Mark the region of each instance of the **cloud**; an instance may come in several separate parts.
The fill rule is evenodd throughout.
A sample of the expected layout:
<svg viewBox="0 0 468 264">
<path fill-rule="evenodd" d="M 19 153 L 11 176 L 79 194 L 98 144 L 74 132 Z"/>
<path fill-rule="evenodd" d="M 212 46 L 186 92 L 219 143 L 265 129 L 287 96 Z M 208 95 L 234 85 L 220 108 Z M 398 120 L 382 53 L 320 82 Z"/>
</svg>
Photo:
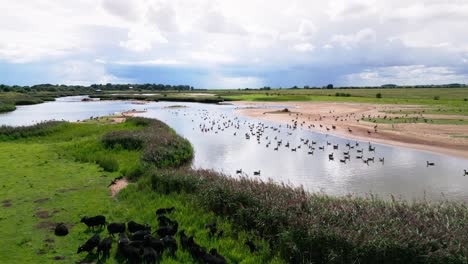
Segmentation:
<svg viewBox="0 0 468 264">
<path fill-rule="evenodd" d="M 226 54 L 207 52 L 191 52 L 191 57 L 193 60 L 198 62 L 213 63 L 217 64 L 218 63 L 232 63 L 236 61 L 237 60 L 233 57 Z"/>
<path fill-rule="evenodd" d="M 293 49 L 300 52 L 310 52 L 315 50 L 315 46 L 309 43 L 300 43 L 302 44 L 297 44 L 293 46 Z"/>
<path fill-rule="evenodd" d="M 365 28 L 353 34 L 341 34 L 332 36 L 331 42 L 337 43 L 344 47 L 349 48 L 362 44 L 367 44 L 376 42 L 376 34 L 374 30 L 369 28 Z"/>
<path fill-rule="evenodd" d="M 52 68 L 51 73 L 52 77 L 50 77 L 58 83 L 64 83 L 72 85 L 90 85 L 96 83 L 131 83 L 133 80 L 120 78 L 108 73 L 106 69 L 101 64 L 97 63 L 92 63 L 84 61 L 66 61 Z"/>
<path fill-rule="evenodd" d="M 113 15 L 117 16 L 130 21 L 138 21 L 141 17 L 141 13 L 142 9 L 140 0 L 127 1 L 128 0 L 101 0 L 101 7 L 106 11 Z"/>
<path fill-rule="evenodd" d="M 153 47 L 154 44 L 165 44 L 169 42 L 160 32 L 153 28 L 143 25 L 139 25 L 135 27 L 130 29 L 128 33 L 128 39 L 120 42 L 120 46 L 128 49 L 135 52 L 141 52 L 150 51 Z"/>
<path fill-rule="evenodd" d="M 409 65 L 407 66 L 403 66 L 383 67 L 371 69 L 367 69 L 361 72 L 347 75 L 344 78 L 348 85 L 357 85 L 362 86 L 381 85 L 391 83 L 402 85 L 438 84 L 461 83 L 468 82 L 468 74 L 459 73 L 455 68 L 447 67 L 440 67 L 420 65 Z"/>
<path fill-rule="evenodd" d="M 212 10 L 202 15 L 196 25 L 201 29 L 209 33 L 230 34 L 245 34 L 246 30 L 240 25 L 233 20 L 226 17 L 219 11 Z"/>
<path fill-rule="evenodd" d="M 177 21 L 177 14 L 173 7 L 167 2 L 158 2 L 156 5 L 150 6 L 146 14 L 146 18 L 150 23 L 154 23 L 155 26 L 162 31 L 171 32 L 179 32 L 179 27 Z"/>
<path fill-rule="evenodd" d="M 186 65 L 187 63 L 183 61 L 172 60 L 164 59 L 142 60 L 137 61 L 135 60 L 125 60 L 111 61 L 107 61 L 100 59 L 96 59 L 95 62 L 97 63 L 104 64 L 108 64 L 132 66 L 171 66 Z"/>
<path fill-rule="evenodd" d="M 441 80 L 465 80 L 461 69 L 466 68 L 468 57 L 468 37 L 465 20 L 468 15 L 468 2 L 460 0 L 415 0 L 410 2 L 403 0 L 290 0 L 286 6 L 283 1 L 247 0 L 225 0 L 221 1 L 203 0 L 86 0 L 74 1 L 42 0 L 38 1 L 17 0 L 0 2 L 0 8 L 4 11 L 0 17 L 0 62 L 2 67 L 12 69 L 7 72 L 21 83 L 21 69 L 28 69 L 23 77 L 34 82 L 41 82 L 44 71 L 55 72 L 54 68 L 61 67 L 71 61 L 94 62 L 103 72 L 97 75 L 108 77 L 101 79 L 134 79 L 142 82 L 162 80 L 186 82 L 209 86 L 205 76 L 217 76 L 217 86 L 222 87 L 221 81 L 226 81 L 226 87 L 235 83 L 252 85 L 257 83 L 270 86 L 319 85 L 349 81 L 381 84 L 380 78 L 371 78 L 375 73 L 389 81 L 418 80 L 392 72 L 391 67 L 405 67 L 413 65 L 425 65 L 425 69 L 443 68 L 454 72 L 450 73 L 432 72 Z M 155 68 L 171 76 L 154 75 Z M 112 69 L 126 67 L 125 74 Z M 14 82 L 14 78 L 4 78 L 0 80 Z M 85 78 L 61 78 L 68 80 Z"/>
</svg>

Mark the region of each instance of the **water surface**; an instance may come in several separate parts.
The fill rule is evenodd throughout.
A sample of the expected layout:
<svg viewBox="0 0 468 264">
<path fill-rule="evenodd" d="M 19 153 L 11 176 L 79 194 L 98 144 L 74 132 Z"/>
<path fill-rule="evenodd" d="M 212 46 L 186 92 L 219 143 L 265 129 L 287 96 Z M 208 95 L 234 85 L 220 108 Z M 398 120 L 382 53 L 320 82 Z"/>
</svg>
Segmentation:
<svg viewBox="0 0 468 264">
<path fill-rule="evenodd" d="M 287 128 L 283 125 L 240 117 L 236 114 L 235 106 L 188 103 L 160 102 L 142 105 L 121 101 L 81 102 L 82 97 L 75 97 L 29 106 L 20 106 L 16 111 L 0 115 L 0 125 L 28 125 L 45 120 L 62 120 L 73 121 L 135 109 L 139 110 L 148 109 L 142 116 L 160 119 L 172 127 L 180 134 L 188 139 L 194 145 L 195 155 L 192 167 L 197 168 L 212 169 L 234 176 L 239 175 L 235 172 L 242 169 L 242 175 L 263 180 L 272 180 L 296 186 L 303 186 L 306 190 L 323 192 L 334 195 L 354 194 L 363 196 L 373 194 L 388 199 L 392 193 L 396 198 L 439 200 L 446 199 L 468 201 L 468 177 L 463 177 L 463 169 L 468 169 L 468 160 L 406 148 L 374 144 L 375 152 L 369 152 L 369 143 L 341 138 L 300 129 Z M 362 155 L 364 159 L 374 157 L 374 162 L 365 163 L 355 157 Z M 344 158 L 343 152 L 349 152 L 350 159 L 344 163 L 339 160 Z M 434 162 L 435 166 L 426 166 L 426 161 Z M 334 160 L 329 160 L 330 153 L 334 153 Z M 253 171 L 260 171 L 260 175 L 255 176 Z M 338 145 L 338 150 L 333 149 L 333 145 Z M 282 141 L 282 145 L 278 147 L 278 141 Z M 249 134 L 250 139 L 246 138 L 245 133 Z M 184 107 L 169 107 L 175 105 Z M 379 162 L 382 157 L 385 162 Z M 354 148 L 350 149 L 346 144 Z M 357 153 L 362 149 L 363 153 Z"/>
</svg>

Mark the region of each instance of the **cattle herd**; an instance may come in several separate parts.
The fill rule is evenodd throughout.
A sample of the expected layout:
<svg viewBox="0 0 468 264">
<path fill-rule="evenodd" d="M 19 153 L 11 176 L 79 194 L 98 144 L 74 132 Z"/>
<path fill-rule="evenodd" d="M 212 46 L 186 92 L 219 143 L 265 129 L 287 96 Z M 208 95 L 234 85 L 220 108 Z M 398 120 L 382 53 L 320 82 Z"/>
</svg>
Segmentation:
<svg viewBox="0 0 468 264">
<path fill-rule="evenodd" d="M 100 234 L 96 233 L 77 249 L 77 254 L 84 252 L 91 254 L 95 251 L 97 256 L 98 261 L 102 261 L 110 257 L 111 249 L 115 239 L 117 243 L 117 258 L 126 263 L 156 263 L 160 261 L 166 251 L 170 257 L 174 257 L 179 247 L 176 237 L 178 236 L 182 250 L 189 252 L 195 263 L 220 264 L 227 263 L 226 259 L 214 248 L 208 250 L 197 243 L 193 236 L 187 236 L 184 230 L 179 230 L 179 222 L 168 217 L 175 210 L 174 206 L 169 208 L 161 208 L 156 211 L 156 216 L 159 226 L 153 233 L 150 226 L 145 224 L 140 224 L 134 221 L 130 221 L 127 223 L 107 223 L 105 216 L 101 215 L 90 217 L 83 217 L 81 220 L 90 230 L 100 232 L 107 224 L 107 229 L 109 236 L 101 240 Z M 221 238 L 224 234 L 223 230 L 219 230 L 216 223 L 207 223 L 205 227 L 210 238 L 216 237 Z M 56 225 L 55 234 L 59 236 L 64 236 L 68 234 L 68 228 L 62 223 Z M 251 253 L 255 252 L 259 248 L 251 241 L 249 240 L 244 243 L 249 248 Z"/>
</svg>

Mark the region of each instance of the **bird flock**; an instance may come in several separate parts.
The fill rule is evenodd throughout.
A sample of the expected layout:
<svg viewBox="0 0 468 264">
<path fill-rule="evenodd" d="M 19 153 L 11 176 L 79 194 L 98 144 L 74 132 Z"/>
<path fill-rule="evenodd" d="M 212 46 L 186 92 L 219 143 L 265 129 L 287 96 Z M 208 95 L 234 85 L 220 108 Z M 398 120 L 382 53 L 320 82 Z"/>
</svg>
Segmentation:
<svg viewBox="0 0 468 264">
<path fill-rule="evenodd" d="M 246 139 L 244 140 L 257 142 L 258 145 L 263 147 L 272 151 L 288 151 L 310 156 L 315 156 L 328 155 L 328 162 L 338 162 L 344 165 L 354 160 L 359 161 L 368 166 L 376 164 L 384 165 L 387 161 L 383 154 L 379 155 L 377 147 L 370 142 L 364 143 L 356 141 L 352 141 L 344 142 L 333 137 L 334 141 L 325 132 L 325 137 L 316 138 L 307 136 L 299 137 L 297 131 L 303 129 L 323 129 L 327 131 L 336 130 L 336 125 L 326 126 L 320 123 L 322 116 L 312 120 L 310 117 L 308 121 L 299 121 L 299 114 L 288 113 L 291 118 L 286 124 L 275 124 L 243 119 L 228 113 L 198 109 L 195 112 L 190 109 L 178 109 L 170 112 L 176 116 L 181 115 L 190 118 L 192 123 L 199 122 L 193 128 L 204 134 L 210 135 L 223 134 L 229 134 L 235 137 L 242 137 Z M 261 176 L 261 170 L 246 171 L 241 167 L 232 172 L 237 175 L 246 175 Z M 343 117 L 331 116 L 337 120 L 345 122 L 348 118 L 358 118 L 352 113 Z M 436 166 L 435 162 L 430 161 L 426 161 L 426 167 L 431 167 Z M 368 131 L 368 133 L 378 133 L 377 124 L 372 131 Z M 353 133 L 352 129 L 348 127 L 348 133 Z M 463 176 L 468 175 L 465 169 Z"/>
</svg>

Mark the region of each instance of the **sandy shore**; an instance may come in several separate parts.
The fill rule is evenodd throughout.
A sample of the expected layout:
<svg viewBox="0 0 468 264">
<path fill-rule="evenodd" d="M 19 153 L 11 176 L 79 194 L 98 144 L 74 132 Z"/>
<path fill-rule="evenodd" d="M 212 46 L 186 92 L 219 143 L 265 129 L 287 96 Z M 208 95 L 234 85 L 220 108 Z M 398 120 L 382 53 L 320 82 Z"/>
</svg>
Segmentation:
<svg viewBox="0 0 468 264">
<path fill-rule="evenodd" d="M 291 124 L 293 119 L 298 119 L 298 126 L 318 132 L 331 134 L 352 139 L 405 147 L 445 154 L 468 159 L 468 125 L 445 125 L 421 123 L 377 124 L 360 120 L 362 117 L 381 118 L 385 116 L 388 118 L 403 117 L 402 115 L 385 113 L 384 111 L 420 110 L 422 106 L 404 105 L 392 105 L 345 103 L 321 102 L 232 102 L 239 106 L 248 106 L 252 108 L 238 108 L 238 113 L 244 116 L 265 120 Z M 458 116 L 414 114 L 405 117 L 435 118 L 468 119 L 466 116 Z M 270 106 L 287 106 L 290 112 L 284 113 Z M 454 135 L 462 135 L 455 138 Z"/>
</svg>

